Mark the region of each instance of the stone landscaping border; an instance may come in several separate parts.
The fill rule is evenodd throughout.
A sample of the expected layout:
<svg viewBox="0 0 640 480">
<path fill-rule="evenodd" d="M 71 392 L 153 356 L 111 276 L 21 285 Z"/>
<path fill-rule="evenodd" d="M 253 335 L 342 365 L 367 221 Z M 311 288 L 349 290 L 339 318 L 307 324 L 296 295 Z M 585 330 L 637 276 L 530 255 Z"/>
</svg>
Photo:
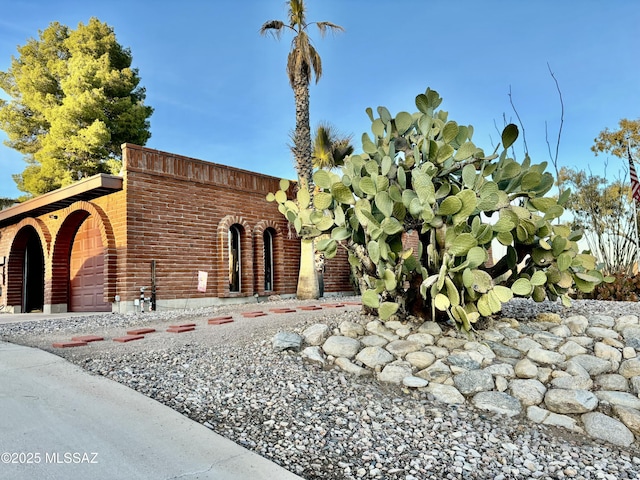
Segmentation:
<svg viewBox="0 0 640 480">
<path fill-rule="evenodd" d="M 487 329 L 466 334 L 431 321 L 418 324 L 389 321 L 385 323 L 362 314 L 360 322 L 344 321 L 333 331 L 322 322 L 309 327 L 300 334 L 282 331 L 272 338 L 272 347 L 277 350 L 298 350 L 305 360 L 327 366 L 333 366 L 356 376 L 371 376 L 381 382 L 398 385 L 405 390 L 424 393 L 427 398 L 448 404 L 468 403 L 479 409 L 509 416 L 521 415 L 536 423 L 560 427 L 623 447 L 640 444 L 640 321 L 637 315 L 612 316 L 597 314 L 588 316 L 574 315 L 563 319 L 555 313 L 543 313 L 533 321 L 518 321 L 509 317 L 494 321 Z"/>
</svg>

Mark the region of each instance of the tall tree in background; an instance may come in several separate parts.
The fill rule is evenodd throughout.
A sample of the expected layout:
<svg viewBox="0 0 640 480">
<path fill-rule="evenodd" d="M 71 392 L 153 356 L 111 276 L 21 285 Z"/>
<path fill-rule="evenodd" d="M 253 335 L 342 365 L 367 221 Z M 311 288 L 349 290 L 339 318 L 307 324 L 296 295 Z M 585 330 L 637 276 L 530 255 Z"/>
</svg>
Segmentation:
<svg viewBox="0 0 640 480">
<path fill-rule="evenodd" d="M 271 20 L 264 23 L 259 31 L 263 35 L 270 33 L 279 39 L 283 32 L 289 30 L 294 35 L 288 57 L 286 69 L 290 84 L 294 93 L 296 116 L 293 150 L 299 183 L 297 188 L 311 190 L 313 168 L 309 102 L 309 86 L 314 75 L 317 83 L 322 75 L 322 64 L 320 56 L 311 42 L 308 32 L 308 27 L 316 24 L 322 37 L 328 31 L 343 31 L 342 27 L 327 21 L 307 23 L 305 17 L 306 12 L 304 0 L 289 0 L 288 22 L 277 20 Z M 314 251 L 313 240 L 302 238 L 300 269 L 297 293 L 298 298 L 318 298 L 319 292 L 314 263 Z"/>
<path fill-rule="evenodd" d="M 28 165 L 21 175 L 13 175 L 18 187 L 22 191 L 35 196 L 69 184 L 81 178 L 100 173 L 117 173 L 121 165 L 121 144 L 127 142 L 144 145 L 150 137 L 149 120 L 154 109 L 144 105 L 145 89 L 139 86 L 140 80 L 137 69 L 131 68 L 132 58 L 130 50 L 117 43 L 113 28 L 92 17 L 86 25 L 81 22 L 75 31 L 56 22 L 40 33 L 38 39 L 29 39 L 25 45 L 18 47 L 19 56 L 12 58 L 11 68 L 0 73 L 0 86 L 10 97 L 9 101 L 0 101 L 0 128 L 6 132 L 8 139 L 5 144 L 23 154 Z"/>
<path fill-rule="evenodd" d="M 619 129 L 611 131 L 607 128 L 601 132 L 594 140 L 594 144 L 591 148 L 596 155 L 600 153 L 608 153 L 623 159 L 627 159 L 629 146 L 632 152 L 636 150 L 640 145 L 640 119 L 636 120 L 621 119 L 619 122 Z"/>
</svg>

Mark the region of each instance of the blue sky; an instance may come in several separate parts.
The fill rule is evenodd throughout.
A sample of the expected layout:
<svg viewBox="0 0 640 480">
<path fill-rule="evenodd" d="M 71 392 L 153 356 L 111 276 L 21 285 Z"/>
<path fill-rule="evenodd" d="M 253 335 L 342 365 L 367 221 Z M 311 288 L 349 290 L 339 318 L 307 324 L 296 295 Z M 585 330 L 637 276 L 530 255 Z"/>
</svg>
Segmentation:
<svg viewBox="0 0 640 480">
<path fill-rule="evenodd" d="M 563 95 L 565 110 L 559 164 L 599 172 L 606 157 L 595 157 L 590 149 L 597 134 L 605 128 L 615 129 L 620 118 L 640 118 L 640 3 L 635 0 L 594 1 L 524 0 L 402 0 L 307 0 L 307 21 L 331 21 L 346 28 L 343 33 L 322 38 L 313 31 L 314 42 L 323 59 L 323 78 L 311 88 L 311 124 L 327 120 L 344 132 L 353 134 L 355 146 L 359 148 L 361 135 L 371 127 L 364 109 L 384 105 L 393 113 L 416 110 L 414 97 L 429 87 L 438 91 L 444 99 L 441 108 L 449 112 L 449 119 L 475 126 L 474 143 L 490 152 L 499 138 L 496 126 L 516 119 L 509 102 L 509 89 L 522 120 L 531 157 L 536 162 L 550 159 L 544 131 L 546 122 L 553 151 L 560 122 L 560 105 L 556 87 L 546 64 L 553 70 Z M 7 70 L 18 47 L 56 20 L 73 28 L 94 16 L 113 27 L 119 42 L 130 49 L 147 93 L 146 103 L 156 109 L 150 120 L 152 135 L 148 147 L 290 179 L 296 175 L 288 145 L 294 122 L 294 103 L 284 68 L 292 37 L 284 36 L 280 41 L 258 35 L 259 27 L 269 19 L 286 19 L 287 11 L 284 0 L 205 1 L 129 0 L 26 0 L 5 5 L 0 22 L 0 70 Z M 20 195 L 10 175 L 21 172 L 25 165 L 19 153 L 0 146 L 0 198 Z M 611 158 L 611 166 L 622 168 L 622 161 Z M 517 151 L 522 159 L 523 146 L 519 142 Z"/>
</svg>

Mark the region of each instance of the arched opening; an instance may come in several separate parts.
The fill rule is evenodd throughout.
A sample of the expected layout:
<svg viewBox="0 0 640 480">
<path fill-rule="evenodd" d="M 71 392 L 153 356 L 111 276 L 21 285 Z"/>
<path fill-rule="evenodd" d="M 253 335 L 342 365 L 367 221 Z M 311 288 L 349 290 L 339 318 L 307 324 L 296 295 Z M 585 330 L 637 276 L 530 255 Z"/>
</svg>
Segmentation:
<svg viewBox="0 0 640 480">
<path fill-rule="evenodd" d="M 264 291 L 272 291 L 274 288 L 274 274 L 273 261 L 274 241 L 273 229 L 266 229 L 263 234 L 264 256 Z"/>
<path fill-rule="evenodd" d="M 228 237 L 229 265 L 229 292 L 240 292 L 241 288 L 241 233 L 239 228 L 237 225 L 233 225 L 229 228 Z"/>
<path fill-rule="evenodd" d="M 28 232 L 28 236 L 25 247 L 23 265 L 23 280 L 22 311 L 27 312 L 42 311 L 44 304 L 44 254 L 40 239 L 35 230 L 31 227 L 27 227 Z"/>
</svg>

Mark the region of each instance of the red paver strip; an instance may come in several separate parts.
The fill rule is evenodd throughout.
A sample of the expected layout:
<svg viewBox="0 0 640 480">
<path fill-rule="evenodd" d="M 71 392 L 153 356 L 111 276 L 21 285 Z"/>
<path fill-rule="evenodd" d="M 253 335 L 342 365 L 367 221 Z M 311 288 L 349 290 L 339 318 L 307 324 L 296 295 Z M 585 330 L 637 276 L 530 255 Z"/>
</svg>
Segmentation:
<svg viewBox="0 0 640 480">
<path fill-rule="evenodd" d="M 226 320 L 233 320 L 233 317 L 230 315 L 226 316 L 222 316 L 216 317 L 209 319 L 209 322 L 215 321 Z"/>
<path fill-rule="evenodd" d="M 345 305 L 356 306 L 361 306 L 362 304 L 362 302 L 357 302 L 354 301 L 350 302 L 344 302 Z"/>
<path fill-rule="evenodd" d="M 302 306 L 298 308 L 301 310 L 307 311 L 322 310 L 322 307 L 316 306 Z"/>
<path fill-rule="evenodd" d="M 195 326 L 184 325 L 182 326 L 171 326 L 165 331 L 172 333 L 181 333 L 195 330 Z"/>
<path fill-rule="evenodd" d="M 232 323 L 234 321 L 233 318 L 229 317 L 221 317 L 219 318 L 209 319 L 208 322 L 209 325 L 219 325 L 228 323 Z"/>
<path fill-rule="evenodd" d="M 295 309 L 287 308 L 276 308 L 274 309 L 270 309 L 270 312 L 278 314 L 291 313 L 295 313 L 296 311 Z"/>
<path fill-rule="evenodd" d="M 174 325 L 170 325 L 169 328 L 175 328 L 192 327 L 196 327 L 196 323 L 184 323 L 186 324 Z"/>
<path fill-rule="evenodd" d="M 83 342 L 90 343 L 88 342 L 103 341 L 104 337 L 97 336 L 93 335 L 87 335 L 85 336 L 80 336 L 72 337 L 71 339 L 72 341 Z"/>
<path fill-rule="evenodd" d="M 142 335 L 150 333 L 156 332 L 156 329 L 152 328 L 137 328 L 139 329 L 128 330 L 126 333 L 129 335 Z"/>
<path fill-rule="evenodd" d="M 62 342 L 54 343 L 52 344 L 54 348 L 65 348 L 82 346 L 86 346 L 88 342 L 78 341 L 71 341 L 67 342 Z"/>
<path fill-rule="evenodd" d="M 264 312 L 243 312 L 242 315 L 243 317 L 248 318 L 255 318 L 268 315 Z"/>
<path fill-rule="evenodd" d="M 345 306 L 345 304 L 325 304 L 321 306 L 324 308 L 340 308 Z"/>
<path fill-rule="evenodd" d="M 145 337 L 142 335 L 125 335 L 127 336 L 113 338 L 113 341 L 123 343 L 129 342 L 131 341 L 143 339 Z"/>
</svg>

